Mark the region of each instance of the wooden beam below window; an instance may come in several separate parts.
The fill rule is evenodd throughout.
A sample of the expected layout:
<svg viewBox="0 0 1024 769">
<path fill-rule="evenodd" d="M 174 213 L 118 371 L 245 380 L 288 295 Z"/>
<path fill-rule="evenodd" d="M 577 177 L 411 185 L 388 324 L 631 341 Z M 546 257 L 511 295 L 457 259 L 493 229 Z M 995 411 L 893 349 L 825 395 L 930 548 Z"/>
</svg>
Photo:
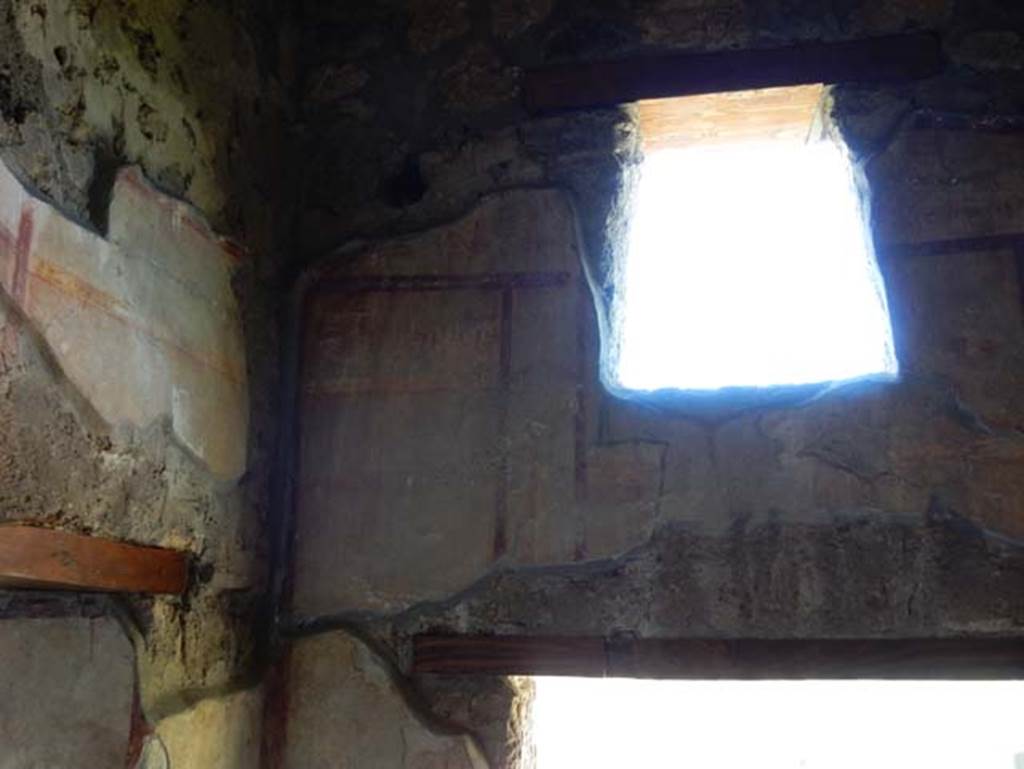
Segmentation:
<svg viewBox="0 0 1024 769">
<path fill-rule="evenodd" d="M 941 48 L 936 36 L 924 33 L 909 34 L 831 43 L 809 43 L 783 48 L 635 57 L 626 59 L 547 67 L 527 72 L 524 79 L 524 97 L 528 111 L 536 113 L 558 110 L 603 107 L 643 100 L 712 93 L 820 83 L 902 81 L 924 78 L 938 73 L 942 66 Z"/>
<path fill-rule="evenodd" d="M 161 548 L 138 546 L 101 538 L 17 524 L 0 524 L 0 587 L 22 587 L 92 591 L 167 594 L 181 594 L 186 590 L 188 574 L 187 556 L 182 552 Z"/>
<path fill-rule="evenodd" d="M 519 675 L 550 675 L 676 679 L 857 679 L 1024 679 L 1024 638 L 1000 639 L 882 639 L 786 640 L 772 639 L 694 640 L 558 638 L 479 636 L 417 636 L 413 642 L 412 673 Z"/>
</svg>

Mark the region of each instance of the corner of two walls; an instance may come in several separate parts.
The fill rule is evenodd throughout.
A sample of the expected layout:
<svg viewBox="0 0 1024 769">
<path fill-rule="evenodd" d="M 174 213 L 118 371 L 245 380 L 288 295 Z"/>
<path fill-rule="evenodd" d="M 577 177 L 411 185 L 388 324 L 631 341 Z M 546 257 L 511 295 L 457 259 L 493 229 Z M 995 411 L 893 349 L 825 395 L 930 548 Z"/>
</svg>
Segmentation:
<svg viewBox="0 0 1024 769">
<path fill-rule="evenodd" d="M 277 353 L 275 291 L 282 239 L 287 228 L 286 87 L 276 74 L 278 53 L 260 25 L 277 30 L 256 11 L 168 0 L 118 3 L 0 0 L 0 425 L 0 518 L 188 551 L 192 564 L 189 592 L 180 598 L 0 592 L 0 644 L 6 664 L 0 678 L 5 704 L 0 721 L 22 751 L 4 765 L 193 767 L 234 769 L 258 766 L 262 712 L 260 624 L 266 613 L 269 476 L 275 444 Z"/>
</svg>

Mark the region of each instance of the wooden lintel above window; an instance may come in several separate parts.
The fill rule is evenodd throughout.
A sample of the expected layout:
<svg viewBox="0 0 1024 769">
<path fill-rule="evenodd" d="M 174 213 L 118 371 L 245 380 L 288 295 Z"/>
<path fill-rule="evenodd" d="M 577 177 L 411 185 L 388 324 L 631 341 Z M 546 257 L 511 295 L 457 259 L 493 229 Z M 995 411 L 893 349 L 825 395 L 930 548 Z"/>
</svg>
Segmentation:
<svg viewBox="0 0 1024 769">
<path fill-rule="evenodd" d="M 538 113 L 560 110 L 602 107 L 642 100 L 819 83 L 862 82 L 896 82 L 924 78 L 938 73 L 942 65 L 941 45 L 936 37 L 925 32 L 829 43 L 808 43 L 789 47 L 703 53 L 659 55 L 547 67 L 528 71 L 524 80 L 524 96 L 528 110 Z"/>
<path fill-rule="evenodd" d="M 891 679 L 1024 679 L 1024 638 L 813 639 L 809 640 L 752 639 L 721 640 L 669 639 L 619 639 L 476 636 L 418 636 L 413 639 L 412 673 L 519 675 L 545 675 L 679 679 L 847 679 L 866 678 Z"/>
<path fill-rule="evenodd" d="M 187 587 L 188 567 L 186 555 L 180 551 L 133 545 L 102 538 L 18 524 L 2 524 L 0 528 L 0 587 L 24 587 L 47 589 L 164 594 L 182 594 Z"/>
<path fill-rule="evenodd" d="M 763 141 L 771 139 L 806 140 L 811 133 L 826 91 L 822 84 L 796 86 L 721 93 L 642 101 L 637 104 L 638 127 L 646 150 L 748 141 Z"/>
</svg>

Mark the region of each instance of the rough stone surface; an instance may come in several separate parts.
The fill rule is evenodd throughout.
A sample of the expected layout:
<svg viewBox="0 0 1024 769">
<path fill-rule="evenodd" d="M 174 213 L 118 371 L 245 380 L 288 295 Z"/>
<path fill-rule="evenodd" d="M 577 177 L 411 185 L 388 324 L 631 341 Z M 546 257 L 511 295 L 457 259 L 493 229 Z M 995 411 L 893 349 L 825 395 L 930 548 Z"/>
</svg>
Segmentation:
<svg viewBox="0 0 1024 769">
<path fill-rule="evenodd" d="M 479 111 L 492 108 L 502 103 L 511 101 L 518 95 L 514 71 L 505 66 L 495 51 L 483 45 L 478 45 L 466 53 L 465 57 L 456 64 L 442 73 L 440 86 L 445 106 L 457 111 Z"/>
<path fill-rule="evenodd" d="M 88 618 L 32 619 L 0 618 L 0 713 L 0 765 L 1 769 L 108 767 L 124 766 L 131 726 L 134 668 L 131 644 L 116 621 L 108 617 Z"/>
<path fill-rule="evenodd" d="M 489 767 L 507 767 L 511 769 L 534 769 L 536 759 L 535 750 L 531 737 L 531 713 L 534 694 L 533 680 L 529 677 L 457 676 L 423 674 L 414 677 L 412 683 L 417 696 L 430 713 L 448 723 L 465 728 L 478 740 Z"/>
<path fill-rule="evenodd" d="M 465 737 L 441 735 L 431 731 L 409 708 L 386 667 L 362 643 L 339 631 L 298 641 L 292 645 L 287 673 L 290 689 L 287 714 L 287 739 L 283 763 L 284 769 L 326 769 L 339 766 L 375 766 L 411 769 L 481 769 L 485 767 L 475 745 Z"/>
<path fill-rule="evenodd" d="M 738 0 L 658 0 L 650 4 L 649 10 L 640 16 L 638 23 L 645 41 L 685 48 L 721 48 L 749 41 L 751 28 L 747 20 L 749 4 Z"/>
<path fill-rule="evenodd" d="M 4 0 L 0 7 L 4 24 L 0 44 L 0 150 L 33 185 L 78 217 L 102 219 L 103 209 L 95 200 L 104 196 L 108 173 L 122 164 L 137 163 L 161 186 L 192 201 L 221 228 L 229 227 L 250 245 L 265 243 L 277 217 L 264 209 L 277 159 L 268 156 L 254 163 L 240 155 L 273 141 L 283 102 L 280 82 L 263 75 L 270 53 L 265 46 L 263 4 L 195 4 L 179 0 L 97 2 L 93 0 L 56 0 L 43 4 L 21 0 Z"/>
<path fill-rule="evenodd" d="M 469 3 L 465 0 L 455 0 L 451 2 L 443 0 L 412 0 L 408 4 L 410 17 L 408 33 L 408 42 L 413 51 L 419 53 L 429 53 L 445 43 L 466 34 L 470 30 Z"/>
<path fill-rule="evenodd" d="M 551 13 L 555 0 L 496 0 L 491 4 L 492 26 L 494 34 L 501 38 L 512 38 L 541 22 Z"/>
<path fill-rule="evenodd" d="M 647 543 L 617 559 L 537 570 L 511 569 L 493 574 L 449 601 L 418 606 L 377 625 L 382 638 L 407 638 L 419 632 L 444 632 L 606 637 L 619 634 L 644 638 L 795 638 L 1016 636 L 1024 625 L 1024 547 L 991 537 L 935 500 L 928 515 L 884 520 L 868 512 L 835 515 L 827 524 L 741 518 L 726 533 L 705 533 L 697 525 L 665 524 Z"/>
<path fill-rule="evenodd" d="M 1018 70 L 1024 68 L 1024 40 L 1018 32 L 994 29 L 974 32 L 966 36 L 952 47 L 952 54 L 958 62 L 978 70 L 996 70 L 1005 69 Z"/>
</svg>

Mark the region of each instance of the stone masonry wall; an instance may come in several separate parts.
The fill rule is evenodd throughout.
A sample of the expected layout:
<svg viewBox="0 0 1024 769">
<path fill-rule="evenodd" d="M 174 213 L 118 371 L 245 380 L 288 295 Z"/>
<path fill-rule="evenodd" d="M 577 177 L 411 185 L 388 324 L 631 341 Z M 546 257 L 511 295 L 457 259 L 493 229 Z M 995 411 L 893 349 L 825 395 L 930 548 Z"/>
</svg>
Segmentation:
<svg viewBox="0 0 1024 769">
<path fill-rule="evenodd" d="M 811 3 L 647 0 L 435 3 L 309 3 L 304 26 L 303 113 L 309 162 L 298 245 L 303 265 L 293 558 L 286 617 L 296 648 L 354 631 L 391 665 L 409 706 L 431 724 L 445 717 L 478 737 L 491 766 L 513 765 L 518 754 L 516 717 L 522 701 L 489 679 L 401 676 L 410 637 L 419 632 L 675 637 L 1019 636 L 1024 618 L 1024 487 L 1020 485 L 1022 322 L 1020 259 L 1024 242 L 1024 45 L 1024 11 L 1000 2 Z M 947 66 L 938 77 L 903 85 L 843 84 L 832 89 L 831 114 L 871 187 L 874 232 L 892 313 L 902 373 L 897 383 L 850 386 L 796 407 L 697 416 L 614 399 L 597 379 L 600 344 L 596 310 L 612 299 L 631 179 L 640 157 L 628 108 L 531 118 L 520 107 L 519 83 L 523 67 L 666 50 L 711 50 L 866 37 L 918 28 L 940 35 Z M 280 696 L 332 697 L 335 683 L 302 679 Z M 304 741 L 307 724 L 288 724 L 287 734 Z"/>
</svg>

